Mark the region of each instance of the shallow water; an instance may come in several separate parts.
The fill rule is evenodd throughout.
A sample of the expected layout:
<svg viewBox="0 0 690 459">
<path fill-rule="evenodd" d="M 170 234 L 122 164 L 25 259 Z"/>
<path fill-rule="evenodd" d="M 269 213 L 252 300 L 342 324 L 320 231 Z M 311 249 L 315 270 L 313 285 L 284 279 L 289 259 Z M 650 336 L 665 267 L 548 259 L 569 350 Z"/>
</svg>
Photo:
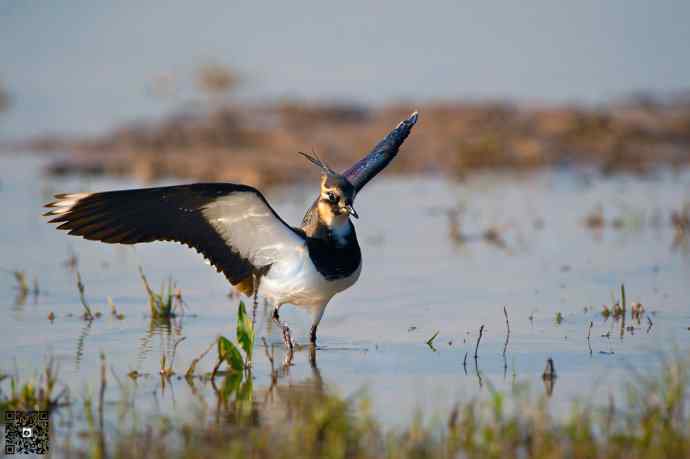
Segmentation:
<svg viewBox="0 0 690 459">
<path fill-rule="evenodd" d="M 365 389 L 378 416 L 389 424 L 400 424 L 417 409 L 443 416 L 453 401 L 485 396 L 490 386 L 508 390 L 515 381 L 528 383 L 535 395 L 545 392 L 541 376 L 547 357 L 553 357 L 558 377 L 549 403 L 560 413 L 576 399 L 604 400 L 638 372 L 654 371 L 664 351 L 686 352 L 690 343 L 690 254 L 686 240 L 677 240 L 669 215 L 690 200 L 690 170 L 657 172 L 647 177 L 628 176 L 604 177 L 589 171 L 549 170 L 522 174 L 482 174 L 459 183 L 436 177 L 381 177 L 358 196 L 356 205 L 361 218 L 355 222 L 365 262 L 359 283 L 332 299 L 320 328 L 316 367 L 310 365 L 307 351 L 299 351 L 292 366 L 278 380 L 282 387 L 328 390 L 347 396 Z M 177 349 L 174 368 L 180 375 L 219 333 L 233 338 L 238 299 L 228 298 L 229 284 L 192 251 L 175 244 L 158 243 L 132 247 L 107 245 L 69 237 L 48 225 L 40 215 L 52 193 L 125 188 L 142 184 L 111 178 L 46 178 L 40 173 L 44 160 L 29 156 L 0 156 L 0 199 L 3 211 L 0 269 L 0 304 L 4 316 L 0 337 L 0 369 L 29 377 L 41 370 L 50 355 L 60 364 L 60 380 L 70 387 L 74 400 L 98 387 L 101 351 L 106 354 L 108 367 L 123 380 L 132 369 L 148 375 L 134 383 L 134 397 L 142 413 L 188 416 L 198 397 L 213 399 L 211 385 L 200 382 L 195 389 L 176 377 L 163 387 L 158 373 L 163 352 L 170 356 L 175 340 L 186 337 Z M 141 264 L 154 288 L 170 277 L 176 281 L 189 308 L 186 315 L 166 324 L 156 324 L 147 316 L 147 300 L 137 271 Z M 272 190 L 268 198 L 287 221 L 298 222 L 314 195 L 315 185 Z M 628 303 L 643 302 L 647 314 L 620 337 L 620 323 L 600 316 L 601 306 L 618 298 L 620 283 L 625 283 Z M 75 254 L 90 305 L 104 316 L 88 324 L 79 318 L 81 310 L 74 272 L 64 262 Z M 270 365 L 262 349 L 256 348 L 253 376 L 257 399 L 270 384 Z M 287 305 L 280 314 L 291 326 L 298 342 L 307 343 L 308 315 Z M 282 360 L 282 341 L 259 305 L 257 347 L 264 335 Z M 12 270 L 25 270 L 31 283 L 36 277 L 41 293 L 18 299 Z M 607 223 L 618 219 L 620 228 L 587 229 L 583 219 L 601 204 Z M 476 364 L 473 357 L 479 326 L 486 325 Z M 106 299 L 110 297 L 125 319 L 112 318 Z M 121 396 L 117 385 L 110 384 L 105 399 L 116 400 Z M 210 371 L 214 362 L 210 355 L 198 365 L 199 371 Z M 501 236 L 492 243 L 481 236 L 491 227 Z M 461 209 L 455 230 L 447 210 Z M 505 305 L 511 332 L 504 359 L 506 332 Z M 424 342 L 438 330 L 433 349 Z M 593 323 L 589 351 L 587 329 L 591 319 Z"/>
</svg>

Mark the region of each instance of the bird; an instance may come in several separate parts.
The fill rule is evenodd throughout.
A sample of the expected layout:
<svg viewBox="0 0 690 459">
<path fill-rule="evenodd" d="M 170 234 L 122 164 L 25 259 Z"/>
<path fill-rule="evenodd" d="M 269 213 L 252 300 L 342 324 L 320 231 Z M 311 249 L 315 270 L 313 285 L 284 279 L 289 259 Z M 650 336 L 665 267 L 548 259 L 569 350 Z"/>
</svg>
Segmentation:
<svg viewBox="0 0 690 459">
<path fill-rule="evenodd" d="M 199 183 L 113 191 L 57 194 L 54 201 L 44 205 L 51 210 L 44 214 L 58 229 L 89 240 L 128 245 L 158 241 L 171 241 L 186 245 L 198 252 L 240 292 L 249 297 L 264 296 L 273 306 L 272 318 L 281 329 L 283 341 L 291 353 L 294 345 L 289 326 L 280 320 L 279 309 L 285 303 L 311 310 L 310 344 L 316 345 L 318 328 L 327 305 L 334 295 L 352 286 L 359 278 L 362 266 L 361 250 L 351 218 L 360 218 L 354 207 L 355 198 L 365 185 L 391 162 L 417 122 L 418 115 L 416 111 L 392 130 L 366 155 L 342 173 L 338 173 L 316 154 L 299 153 L 320 169 L 320 192 L 298 226 L 291 226 L 282 219 L 259 190 L 248 185 L 232 183 Z"/>
</svg>

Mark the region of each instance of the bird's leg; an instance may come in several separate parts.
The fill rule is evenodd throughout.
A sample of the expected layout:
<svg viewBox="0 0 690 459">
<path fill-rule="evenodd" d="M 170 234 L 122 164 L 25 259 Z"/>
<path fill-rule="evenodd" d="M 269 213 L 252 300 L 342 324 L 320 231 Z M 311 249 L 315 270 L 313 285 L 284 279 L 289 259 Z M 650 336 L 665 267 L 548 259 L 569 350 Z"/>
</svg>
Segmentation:
<svg viewBox="0 0 690 459">
<path fill-rule="evenodd" d="M 317 352 L 316 345 L 312 342 L 309 346 L 309 360 L 310 366 L 314 369 L 318 370 L 316 362 L 316 350 Z"/>
<path fill-rule="evenodd" d="M 314 310 L 313 316 L 313 320 L 312 325 L 310 331 L 310 343 L 315 346 L 317 337 L 317 329 L 326 308 L 326 304 L 323 305 Z"/>
<path fill-rule="evenodd" d="M 282 331 L 283 340 L 289 351 L 292 355 L 294 345 L 288 325 L 280 320 L 278 309 L 278 307 L 275 307 L 273 313 L 273 319 L 281 329 Z"/>
<path fill-rule="evenodd" d="M 316 345 L 317 333 L 317 327 L 316 325 L 312 325 L 310 332 L 310 343 L 314 345 L 315 346 Z"/>
<path fill-rule="evenodd" d="M 253 299 L 252 318 L 252 322 L 253 328 L 256 324 L 256 311 L 258 307 L 258 284 L 257 277 L 254 273 L 253 278 Z"/>
</svg>

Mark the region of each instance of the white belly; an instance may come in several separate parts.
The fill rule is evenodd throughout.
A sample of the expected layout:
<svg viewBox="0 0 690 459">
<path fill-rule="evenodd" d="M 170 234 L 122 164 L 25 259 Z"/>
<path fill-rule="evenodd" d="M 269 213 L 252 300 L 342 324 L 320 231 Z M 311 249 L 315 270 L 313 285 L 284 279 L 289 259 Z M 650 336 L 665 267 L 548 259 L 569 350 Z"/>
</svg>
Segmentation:
<svg viewBox="0 0 690 459">
<path fill-rule="evenodd" d="M 359 277 L 361 270 L 361 263 L 357 270 L 347 277 L 334 280 L 326 280 L 323 275 L 319 273 L 308 254 L 305 245 L 295 252 L 294 257 L 289 257 L 274 264 L 266 275 L 261 278 L 259 293 L 273 301 L 274 305 L 278 306 L 287 303 L 299 306 L 325 306 L 335 294 L 346 289 L 355 283 Z"/>
</svg>

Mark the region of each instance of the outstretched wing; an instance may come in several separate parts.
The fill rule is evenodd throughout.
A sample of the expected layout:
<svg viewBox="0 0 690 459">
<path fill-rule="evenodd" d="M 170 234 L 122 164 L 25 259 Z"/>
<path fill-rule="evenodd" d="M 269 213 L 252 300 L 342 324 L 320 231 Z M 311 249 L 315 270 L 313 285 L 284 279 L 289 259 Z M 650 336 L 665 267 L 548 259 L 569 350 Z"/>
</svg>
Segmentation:
<svg viewBox="0 0 690 459">
<path fill-rule="evenodd" d="M 44 215 L 55 217 L 49 222 L 61 224 L 57 228 L 88 239 L 111 243 L 132 244 L 155 241 L 176 241 L 192 247 L 203 255 L 235 285 L 256 273 L 262 273 L 274 262 L 287 254 L 299 249 L 304 243 L 304 236 L 281 219 L 258 190 L 244 185 L 217 183 L 197 184 L 94 193 L 85 193 L 56 195 L 56 201 L 47 205 L 51 210 Z"/>
<path fill-rule="evenodd" d="M 397 154 L 400 147 L 408 136 L 418 119 L 418 112 L 414 112 L 409 118 L 403 121 L 382 140 L 377 144 L 369 154 L 360 160 L 342 174 L 352 183 L 357 191 L 364 187 L 370 180 L 388 165 Z"/>
</svg>

